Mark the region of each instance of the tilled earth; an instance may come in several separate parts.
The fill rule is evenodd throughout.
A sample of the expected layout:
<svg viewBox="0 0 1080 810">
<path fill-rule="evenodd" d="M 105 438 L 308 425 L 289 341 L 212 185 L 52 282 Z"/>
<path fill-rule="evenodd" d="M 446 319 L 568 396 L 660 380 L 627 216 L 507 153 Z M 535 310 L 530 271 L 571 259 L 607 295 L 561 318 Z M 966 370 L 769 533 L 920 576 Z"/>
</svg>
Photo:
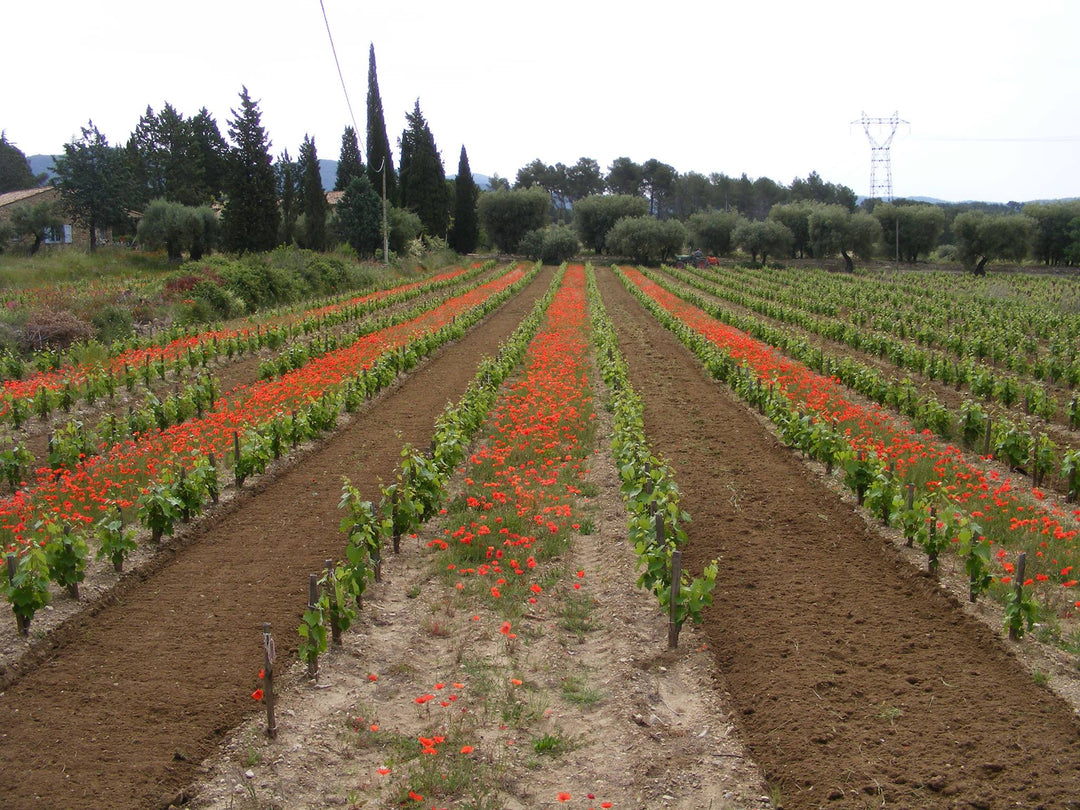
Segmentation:
<svg viewBox="0 0 1080 810">
<path fill-rule="evenodd" d="M 784 808 L 888 806 L 918 808 L 1080 807 L 1080 725 L 1070 707 L 1034 681 L 994 633 L 965 614 L 953 599 L 905 562 L 742 406 L 706 377 L 698 362 L 626 293 L 609 270 L 597 275 L 646 412 L 646 428 L 656 451 L 672 462 L 686 509 L 693 515 L 687 558 L 692 571 L 719 557 L 721 571 L 706 625 L 698 634 L 713 658 L 716 694 L 723 694 L 747 748 Z M 53 657 L 0 693 L 0 807 L 133 808 L 160 806 L 198 777 L 198 765 L 251 712 L 252 662 L 259 657 L 261 623 L 268 621 L 288 640 L 306 600 L 307 575 L 341 552 L 338 503 L 342 473 L 374 496 L 378 478 L 391 476 L 403 441 L 424 447 L 443 405 L 461 395 L 482 353 L 492 354 L 551 281 L 549 271 L 458 343 L 445 348 L 324 443 L 241 494 L 175 544 L 142 578 L 128 578 L 113 602 L 57 635 Z"/>
</svg>

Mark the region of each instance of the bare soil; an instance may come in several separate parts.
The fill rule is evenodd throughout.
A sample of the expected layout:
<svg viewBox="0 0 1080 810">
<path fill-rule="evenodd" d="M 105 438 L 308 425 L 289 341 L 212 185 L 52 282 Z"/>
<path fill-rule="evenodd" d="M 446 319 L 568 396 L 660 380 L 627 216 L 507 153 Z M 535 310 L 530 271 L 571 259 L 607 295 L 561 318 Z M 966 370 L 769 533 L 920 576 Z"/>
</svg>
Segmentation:
<svg viewBox="0 0 1080 810">
<path fill-rule="evenodd" d="M 667 623 L 647 596 L 636 591 L 617 479 L 606 451 L 593 456 L 593 531 L 577 539 L 564 565 L 586 569 L 594 628 L 568 633 L 549 612 L 529 617 L 520 647 L 509 651 L 497 632 L 471 632 L 473 617 L 451 609 L 439 578 L 424 566 L 421 538 L 392 559 L 343 648 L 325 657 L 318 687 L 307 682 L 295 664 L 282 683 L 278 740 L 267 741 L 251 694 L 261 657 L 261 622 L 273 622 L 280 661 L 289 660 L 309 574 L 341 551 L 337 504 L 343 472 L 370 493 L 394 469 L 402 442 L 425 446 L 442 405 L 460 395 L 478 360 L 513 329 L 551 278 L 548 273 L 455 345 L 447 347 L 322 444 L 251 487 L 197 527 L 93 615 L 80 616 L 52 635 L 50 658 L 0 693 L 0 808 L 136 808 L 186 804 L 216 808 L 397 807 L 363 735 L 371 722 L 406 733 L 426 720 L 415 708 L 397 709 L 418 685 L 455 677 L 456 667 L 473 659 L 516 668 L 539 712 L 527 734 L 513 724 L 487 732 L 479 753 L 501 775 L 508 808 L 574 807 L 719 808 L 767 806 L 789 808 L 1080 808 L 1080 726 L 1073 707 L 1034 679 L 1013 647 L 914 567 L 816 472 L 784 448 L 750 411 L 706 377 L 699 363 L 629 296 L 609 271 L 597 275 L 646 412 L 646 428 L 656 450 L 670 460 L 692 520 L 687 558 L 692 572 L 717 557 L 722 567 L 704 627 L 684 630 L 679 651 L 663 652 Z M 559 757 L 538 756 L 530 743 L 541 733 L 573 742 Z M 566 702 L 565 679 L 578 679 L 597 693 L 591 702 Z M 573 799 L 564 805 L 555 796 L 573 784 Z"/>
</svg>

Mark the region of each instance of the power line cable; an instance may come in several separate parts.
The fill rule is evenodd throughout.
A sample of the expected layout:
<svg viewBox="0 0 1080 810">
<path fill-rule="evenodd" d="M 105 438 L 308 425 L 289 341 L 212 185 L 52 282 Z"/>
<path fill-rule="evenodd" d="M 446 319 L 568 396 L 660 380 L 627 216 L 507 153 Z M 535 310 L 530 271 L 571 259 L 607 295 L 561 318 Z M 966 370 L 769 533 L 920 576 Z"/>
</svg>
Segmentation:
<svg viewBox="0 0 1080 810">
<path fill-rule="evenodd" d="M 319 2 L 331 47 L 333 56 L 351 120 L 353 124 L 354 131 L 359 135 L 359 129 L 356 122 L 351 103 L 334 43 L 323 0 L 319 0 Z"/>
</svg>

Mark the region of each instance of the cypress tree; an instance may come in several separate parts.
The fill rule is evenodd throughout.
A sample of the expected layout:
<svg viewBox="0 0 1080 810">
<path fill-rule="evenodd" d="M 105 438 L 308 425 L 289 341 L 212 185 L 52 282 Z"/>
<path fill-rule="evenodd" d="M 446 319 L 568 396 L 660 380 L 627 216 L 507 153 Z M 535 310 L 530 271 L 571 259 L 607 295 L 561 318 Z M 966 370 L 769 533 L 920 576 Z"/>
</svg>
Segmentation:
<svg viewBox="0 0 1080 810">
<path fill-rule="evenodd" d="M 479 224 L 477 205 L 479 190 L 472 176 L 466 151 L 464 144 L 461 149 L 458 170 L 454 186 L 455 190 L 454 221 L 450 241 L 451 247 L 458 253 L 465 254 L 473 252 L 477 245 L 479 233 Z"/>
<path fill-rule="evenodd" d="M 229 135 L 233 143 L 229 158 L 229 168 L 225 188 L 227 199 L 222 216 L 222 231 L 227 249 L 239 252 L 271 250 L 277 243 L 280 218 L 277 201 L 277 184 L 269 151 L 270 143 L 261 124 L 261 115 L 256 102 L 252 101 L 245 86 L 241 89 L 241 111 L 232 110 L 233 119 L 229 123 Z"/>
<path fill-rule="evenodd" d="M 278 191 L 281 202 L 281 211 L 282 217 L 279 235 L 279 244 L 288 245 L 293 243 L 295 235 L 295 227 L 298 216 L 297 193 L 297 167 L 286 149 L 279 159 L 276 165 L 279 186 Z"/>
<path fill-rule="evenodd" d="M 342 196 L 336 208 L 336 235 L 340 240 L 348 242 L 360 256 L 365 258 L 373 256 L 376 250 L 382 247 L 382 215 L 381 200 L 365 173 L 352 180 Z"/>
<path fill-rule="evenodd" d="M 327 243 L 326 223 L 328 206 L 325 193 L 323 189 L 316 148 L 314 139 L 305 135 L 299 155 L 302 212 L 304 216 L 304 226 L 303 243 L 306 248 L 319 251 L 325 250 Z"/>
<path fill-rule="evenodd" d="M 356 130 L 350 126 L 346 126 L 343 134 L 334 190 L 339 191 L 345 191 L 353 179 L 363 174 L 365 170 L 362 162 Z"/>
<path fill-rule="evenodd" d="M 385 168 L 385 186 L 387 199 L 394 203 L 398 200 L 397 183 L 390 146 L 386 130 L 383 108 L 378 86 L 374 47 L 371 43 L 369 54 L 368 89 L 367 100 L 367 170 L 373 186 L 377 189 L 383 189 L 383 180 L 380 169 Z"/>
<path fill-rule="evenodd" d="M 400 139 L 401 158 L 400 181 L 401 206 L 416 212 L 429 235 L 445 238 L 449 219 L 449 196 L 442 162 L 429 127 L 422 114 L 417 99 L 413 111 L 406 116 L 407 126 Z"/>
</svg>

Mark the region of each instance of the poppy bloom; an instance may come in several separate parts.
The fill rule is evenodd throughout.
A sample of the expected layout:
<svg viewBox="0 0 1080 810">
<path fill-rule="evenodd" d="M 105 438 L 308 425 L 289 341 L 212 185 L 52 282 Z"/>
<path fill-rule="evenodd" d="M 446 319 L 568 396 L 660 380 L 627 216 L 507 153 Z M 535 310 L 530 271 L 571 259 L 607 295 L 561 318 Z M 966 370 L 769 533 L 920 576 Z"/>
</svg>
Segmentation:
<svg viewBox="0 0 1080 810">
<path fill-rule="evenodd" d="M 263 690 L 260 688 L 254 691 L 250 696 L 256 701 L 262 701 L 264 696 Z"/>
</svg>

